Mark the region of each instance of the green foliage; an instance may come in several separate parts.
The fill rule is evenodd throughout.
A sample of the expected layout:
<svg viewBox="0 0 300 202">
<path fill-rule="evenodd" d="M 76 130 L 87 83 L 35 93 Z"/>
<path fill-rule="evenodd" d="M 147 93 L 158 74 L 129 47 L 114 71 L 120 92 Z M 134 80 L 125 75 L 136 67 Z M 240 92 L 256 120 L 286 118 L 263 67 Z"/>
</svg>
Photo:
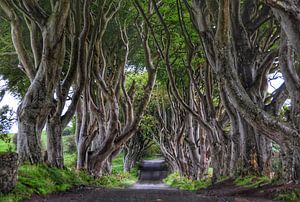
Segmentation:
<svg viewBox="0 0 300 202">
<path fill-rule="evenodd" d="M 70 169 L 65 169 L 51 168 L 44 165 L 24 165 L 19 168 L 18 175 L 18 183 L 15 189 L 10 193 L 6 195 L 0 193 L 0 201 L 18 201 L 23 200 L 29 198 L 33 194 L 45 195 L 53 192 L 60 191 L 64 191 L 78 185 L 89 185 L 93 179 L 85 173 L 77 173 Z"/>
<path fill-rule="evenodd" d="M 11 134 L 8 134 L 4 135 L 0 135 L 0 152 L 11 152 L 16 150 L 15 146 L 13 142 L 13 136 L 15 135 Z"/>
<path fill-rule="evenodd" d="M 12 42 L 11 37 L 11 31 L 10 24 L 6 21 L 1 19 L 0 24 L 0 72 L 1 80 L 4 81 L 5 79 L 5 90 L 10 90 L 10 92 L 14 95 L 19 97 L 25 94 L 26 90 L 27 89 L 29 85 L 29 81 L 26 77 L 24 73 L 18 67 L 19 61 Z"/>
<path fill-rule="evenodd" d="M 153 144 L 146 150 L 144 155 L 143 158 L 143 159 L 147 160 L 151 160 L 159 158 L 162 156 L 159 144 L 155 143 Z"/>
<path fill-rule="evenodd" d="M 64 152 L 64 163 L 66 167 L 71 168 L 75 168 L 76 166 L 77 157 L 76 153 L 72 153 Z"/>
<path fill-rule="evenodd" d="M 188 190 L 192 191 L 206 188 L 211 185 L 211 181 L 210 179 L 200 180 L 192 180 L 185 177 L 179 176 L 181 175 L 177 172 L 171 174 L 166 178 L 164 179 L 164 183 L 174 188 L 177 188 L 181 190 Z"/>
<path fill-rule="evenodd" d="M 267 184 L 271 182 L 271 180 L 270 178 L 266 176 L 249 175 L 247 176 L 241 177 L 241 176 L 235 179 L 234 184 L 238 186 L 241 186 L 249 188 L 256 188 L 261 186 L 262 185 Z"/>
<path fill-rule="evenodd" d="M 63 130 L 62 135 L 63 136 L 67 136 L 74 135 L 72 127 L 67 127 Z"/>
<path fill-rule="evenodd" d="M 9 130 L 10 130 L 13 123 L 14 118 L 13 117 L 13 113 L 12 109 L 10 109 L 8 105 L 6 105 L 1 108 L 0 109 L 0 139 L 2 134 L 8 134 Z M 0 100 L 1 102 L 1 97 Z"/>
<path fill-rule="evenodd" d="M 289 201 L 294 202 L 299 202 L 300 200 L 300 189 L 289 189 L 287 190 L 283 190 L 278 193 L 275 194 L 274 198 L 277 200 Z"/>
<path fill-rule="evenodd" d="M 24 165 L 19 168 L 18 175 L 18 183 L 15 189 L 11 193 L 7 194 L 0 194 L 0 202 L 12 202 L 19 201 L 30 198 L 32 194 L 45 195 L 55 192 L 64 191 L 76 186 L 82 185 L 95 186 L 107 187 L 112 188 L 120 188 L 132 185 L 137 181 L 137 172 L 135 168 L 133 172 L 127 173 L 123 172 L 123 155 L 122 153 L 113 160 L 113 175 L 105 176 L 95 179 L 83 171 L 77 172 L 73 169 L 67 168 L 65 169 L 61 169 L 49 167 L 45 165 Z M 67 167 L 69 167 L 71 162 L 76 158 L 76 154 L 65 154 L 65 163 Z"/>
<path fill-rule="evenodd" d="M 75 139 L 74 135 L 69 135 L 71 136 L 65 136 L 63 137 L 64 147 L 65 145 L 64 149 L 65 153 L 70 153 L 68 154 L 76 153 L 77 149 L 75 141 Z"/>
<path fill-rule="evenodd" d="M 95 183 L 97 186 L 101 186 L 109 188 L 123 188 L 129 186 L 133 184 L 137 181 L 137 178 L 135 174 L 130 173 L 126 172 L 121 172 L 123 173 L 119 173 L 111 175 L 104 176 L 96 180 Z"/>
<path fill-rule="evenodd" d="M 139 126 L 139 128 L 142 132 L 144 134 L 147 136 L 151 136 L 151 135 L 154 131 L 154 127 L 155 129 L 158 123 L 157 120 L 154 116 L 147 114 L 146 113 L 143 117 Z"/>
<path fill-rule="evenodd" d="M 112 173 L 115 174 L 120 173 L 124 171 L 124 153 L 121 153 L 115 157 L 112 161 Z"/>
</svg>

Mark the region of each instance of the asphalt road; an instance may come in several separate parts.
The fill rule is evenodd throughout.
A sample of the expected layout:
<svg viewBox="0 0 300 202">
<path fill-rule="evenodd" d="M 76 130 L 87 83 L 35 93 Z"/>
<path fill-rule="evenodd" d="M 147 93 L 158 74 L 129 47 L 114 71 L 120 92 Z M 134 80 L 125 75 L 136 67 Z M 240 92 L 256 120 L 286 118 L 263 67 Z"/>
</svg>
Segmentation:
<svg viewBox="0 0 300 202">
<path fill-rule="evenodd" d="M 235 200 L 222 198 L 213 197 L 209 197 L 198 195 L 194 192 L 183 191 L 167 189 L 115 189 L 89 188 L 87 187 L 76 190 L 72 190 L 68 192 L 61 193 L 50 195 L 44 198 L 36 196 L 28 201 L 33 202 L 218 202 L 233 201 Z"/>
</svg>

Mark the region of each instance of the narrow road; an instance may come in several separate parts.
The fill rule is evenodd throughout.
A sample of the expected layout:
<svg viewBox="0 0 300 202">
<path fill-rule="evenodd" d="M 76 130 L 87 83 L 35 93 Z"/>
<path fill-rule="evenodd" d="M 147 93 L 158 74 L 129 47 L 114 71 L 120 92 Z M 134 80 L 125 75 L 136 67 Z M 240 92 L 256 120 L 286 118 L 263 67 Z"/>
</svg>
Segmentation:
<svg viewBox="0 0 300 202">
<path fill-rule="evenodd" d="M 39 202 L 43 201 L 48 202 L 115 202 L 218 202 L 233 201 L 232 199 L 218 198 L 217 197 L 205 196 L 200 195 L 195 192 L 184 191 L 180 191 L 167 186 L 168 185 L 163 184 L 162 179 L 166 177 L 168 173 L 167 168 L 163 160 L 152 160 L 150 161 L 142 161 L 140 166 L 139 179 L 138 183 L 126 189 L 109 189 L 89 187 L 84 187 L 71 190 L 67 192 L 54 194 L 46 197 L 35 197 L 28 201 L 33 202 Z"/>
<path fill-rule="evenodd" d="M 47 196 L 48 197 L 39 197 L 37 196 L 27 201 L 34 202 L 228 202 L 233 200 L 229 199 L 213 197 L 209 197 L 198 195 L 194 192 L 183 191 L 173 190 L 163 190 L 153 189 L 149 190 L 143 189 L 139 190 L 135 189 L 112 189 L 90 188 L 83 188 L 70 191 Z"/>
</svg>

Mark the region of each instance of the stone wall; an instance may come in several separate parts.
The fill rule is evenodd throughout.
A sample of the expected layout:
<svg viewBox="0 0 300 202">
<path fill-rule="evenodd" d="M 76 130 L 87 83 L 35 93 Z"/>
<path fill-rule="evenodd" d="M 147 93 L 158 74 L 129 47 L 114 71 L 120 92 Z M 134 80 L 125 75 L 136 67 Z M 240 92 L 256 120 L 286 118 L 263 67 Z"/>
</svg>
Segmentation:
<svg viewBox="0 0 300 202">
<path fill-rule="evenodd" d="M 16 153 L 0 153 L 0 192 L 4 193 L 8 193 L 10 191 L 16 186 L 17 182 L 17 177 L 18 163 L 19 165 L 18 158 L 18 154 Z"/>
</svg>

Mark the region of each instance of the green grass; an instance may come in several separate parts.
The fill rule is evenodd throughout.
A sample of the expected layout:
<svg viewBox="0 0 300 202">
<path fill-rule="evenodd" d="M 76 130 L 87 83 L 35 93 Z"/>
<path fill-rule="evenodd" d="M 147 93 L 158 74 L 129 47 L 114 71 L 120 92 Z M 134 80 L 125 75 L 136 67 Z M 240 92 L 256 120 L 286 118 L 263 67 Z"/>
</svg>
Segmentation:
<svg viewBox="0 0 300 202">
<path fill-rule="evenodd" d="M 211 181 L 209 178 L 204 180 L 192 180 L 185 177 L 179 176 L 181 175 L 177 172 L 171 174 L 166 178 L 164 179 L 164 183 L 170 186 L 170 187 L 177 188 L 181 190 L 188 190 L 192 191 L 206 188 L 210 186 L 211 185 Z"/>
<path fill-rule="evenodd" d="M 0 140 L 0 152 L 16 151 L 16 147 L 13 141 L 14 134 L 9 134 L 8 137 L 10 138 L 9 142 L 6 142 L 2 140 Z M 70 167 L 71 168 L 75 167 L 76 161 L 76 153 L 72 153 L 64 152 L 64 162 L 66 167 Z M 47 140 L 46 133 L 47 132 L 43 131 L 41 136 L 42 148 L 44 150 L 46 150 L 46 144 Z M 66 148 L 67 142 L 67 138 L 69 138 L 69 136 L 62 136 L 64 148 Z"/>
<path fill-rule="evenodd" d="M 124 170 L 124 163 L 123 165 L 124 159 L 124 153 L 121 153 L 115 157 L 112 162 L 112 172 L 113 174 L 122 173 Z"/>
<path fill-rule="evenodd" d="M 123 188 L 133 184 L 137 181 L 137 175 L 135 171 L 130 173 L 121 172 L 106 176 L 95 179 L 86 173 L 82 171 L 78 172 L 73 169 L 68 168 L 64 169 L 52 168 L 45 165 L 23 165 L 19 168 L 18 175 L 18 183 L 15 189 L 10 193 L 5 195 L 0 193 L 0 202 L 8 202 L 19 201 L 30 198 L 31 194 L 46 195 L 55 192 L 64 191 L 76 186 L 82 185 L 97 186 L 111 188 Z M 116 158 L 120 159 L 121 157 Z"/>
<path fill-rule="evenodd" d="M 8 136 L 6 136 L 10 139 L 5 138 L 8 140 L 4 141 L 0 139 L 0 152 L 2 152 L 15 151 L 16 149 L 16 148 L 12 140 L 13 140 L 13 138 L 14 134 L 8 134 Z"/>
<path fill-rule="evenodd" d="M 261 186 L 262 185 L 271 183 L 271 179 L 270 178 L 266 176 L 249 175 L 247 176 L 241 177 L 241 176 L 236 178 L 234 182 L 236 186 L 241 186 L 249 188 L 256 188 Z"/>
<path fill-rule="evenodd" d="M 33 194 L 45 195 L 54 192 L 60 191 L 64 191 L 78 185 L 88 185 L 93 184 L 93 178 L 84 173 L 77 173 L 70 169 L 65 169 L 51 168 L 47 166 L 43 165 L 23 165 L 19 168 L 18 175 L 18 183 L 15 189 L 10 193 L 6 195 L 0 193 L 0 201 L 10 202 L 11 201 L 18 201 L 23 200 L 29 198 Z"/>
<path fill-rule="evenodd" d="M 96 186 L 112 188 L 122 188 L 134 184 L 137 180 L 137 172 L 136 168 L 131 171 L 133 172 L 127 173 L 123 172 L 124 169 L 123 164 L 124 154 L 120 153 L 112 162 L 112 175 L 102 177 L 95 179 L 82 171 L 81 172 L 75 171 L 76 159 L 76 152 L 72 153 L 64 152 L 64 158 L 66 169 L 51 168 L 45 165 L 22 165 L 18 171 L 18 183 L 14 190 L 8 194 L 0 194 L 0 202 L 12 202 L 19 201 L 30 198 L 32 194 L 45 195 L 55 192 L 64 191 L 76 186 L 83 185 Z M 15 147 L 12 142 L 6 143 L 0 140 L 0 152 L 7 152 L 10 146 L 12 147 L 12 151 L 15 151 Z M 46 133 L 43 131 L 41 138 L 43 149 L 46 149 Z M 63 136 L 64 149 L 66 148 L 68 136 Z"/>
<path fill-rule="evenodd" d="M 112 175 L 104 176 L 100 178 L 95 181 L 95 185 L 104 187 L 109 188 L 124 188 L 136 183 L 137 179 L 136 175 L 133 173 L 124 172 L 115 174 Z"/>
<path fill-rule="evenodd" d="M 299 202 L 300 200 L 300 189 L 289 189 L 287 190 L 283 190 L 278 193 L 275 194 L 274 197 L 275 200 L 279 200 L 295 202 Z"/>
</svg>

